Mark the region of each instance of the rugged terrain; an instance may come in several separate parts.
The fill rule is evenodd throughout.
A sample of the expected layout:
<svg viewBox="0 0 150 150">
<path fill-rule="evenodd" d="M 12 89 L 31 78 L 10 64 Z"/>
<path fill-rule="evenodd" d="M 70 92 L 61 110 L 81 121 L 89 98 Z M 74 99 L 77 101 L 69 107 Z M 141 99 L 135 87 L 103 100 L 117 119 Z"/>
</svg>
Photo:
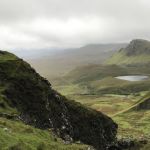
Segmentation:
<svg viewBox="0 0 150 150">
<path fill-rule="evenodd" d="M 104 150 L 111 144 L 116 140 L 117 124 L 113 122 L 111 118 L 95 110 L 86 107 L 74 101 L 68 100 L 57 92 L 53 90 L 50 83 L 46 79 L 42 77 L 27 63 L 10 53 L 2 51 L 0 51 L 0 129 L 1 133 L 0 138 L 1 149 L 35 149 L 39 147 L 47 147 L 44 149 L 51 149 L 56 148 L 61 149 L 59 145 L 61 143 L 65 149 L 75 149 L 79 149 L 85 148 L 83 144 L 66 146 L 59 140 L 58 145 L 56 141 L 53 139 L 51 132 L 61 138 L 66 143 L 70 143 L 78 141 L 85 144 L 90 145 L 98 149 Z M 48 132 L 48 129 L 52 131 Z"/>
</svg>

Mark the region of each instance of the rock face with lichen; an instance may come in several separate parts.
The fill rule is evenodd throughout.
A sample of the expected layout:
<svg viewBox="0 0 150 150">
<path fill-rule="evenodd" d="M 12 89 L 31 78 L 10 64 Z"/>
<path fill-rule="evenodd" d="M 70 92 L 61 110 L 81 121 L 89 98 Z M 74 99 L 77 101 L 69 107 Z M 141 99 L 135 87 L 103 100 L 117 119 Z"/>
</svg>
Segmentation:
<svg viewBox="0 0 150 150">
<path fill-rule="evenodd" d="M 67 142 L 81 141 L 81 142 L 86 144 L 91 145 L 96 148 L 102 150 L 106 150 L 108 146 L 112 144 L 116 139 L 117 128 L 117 124 L 110 118 L 102 113 L 83 106 L 79 103 L 67 99 L 56 91 L 52 89 L 51 85 L 46 79 L 42 77 L 27 63 L 10 53 L 1 51 L 0 54 L 0 82 L 1 92 L 3 96 L 3 100 L 0 104 L 3 110 L 7 110 L 7 115 L 13 116 L 13 115 L 17 116 L 25 123 L 43 129 L 52 129 L 56 135 L 57 135 Z"/>
</svg>

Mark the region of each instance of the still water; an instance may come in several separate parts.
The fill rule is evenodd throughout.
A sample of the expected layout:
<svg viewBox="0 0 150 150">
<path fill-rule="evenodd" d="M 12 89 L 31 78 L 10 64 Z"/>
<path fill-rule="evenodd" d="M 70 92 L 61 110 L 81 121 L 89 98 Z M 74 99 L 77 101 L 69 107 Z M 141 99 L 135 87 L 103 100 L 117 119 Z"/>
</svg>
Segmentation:
<svg viewBox="0 0 150 150">
<path fill-rule="evenodd" d="M 150 79 L 149 76 L 139 75 L 131 75 L 127 76 L 119 76 L 115 77 L 115 78 L 123 80 L 132 81 L 141 81 Z"/>
</svg>

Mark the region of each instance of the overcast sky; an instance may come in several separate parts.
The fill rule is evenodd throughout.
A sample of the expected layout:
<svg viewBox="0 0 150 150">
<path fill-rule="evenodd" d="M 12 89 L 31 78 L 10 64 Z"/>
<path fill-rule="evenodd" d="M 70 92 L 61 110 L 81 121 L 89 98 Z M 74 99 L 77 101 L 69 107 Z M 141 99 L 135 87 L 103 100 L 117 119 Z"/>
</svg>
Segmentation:
<svg viewBox="0 0 150 150">
<path fill-rule="evenodd" d="M 72 47 L 78 47 L 86 44 L 95 43 L 108 43 L 127 42 L 134 38 L 142 38 L 150 40 L 150 0 L 0 0 L 0 49 L 30 49 L 46 48 L 57 47 L 61 48 Z"/>
</svg>

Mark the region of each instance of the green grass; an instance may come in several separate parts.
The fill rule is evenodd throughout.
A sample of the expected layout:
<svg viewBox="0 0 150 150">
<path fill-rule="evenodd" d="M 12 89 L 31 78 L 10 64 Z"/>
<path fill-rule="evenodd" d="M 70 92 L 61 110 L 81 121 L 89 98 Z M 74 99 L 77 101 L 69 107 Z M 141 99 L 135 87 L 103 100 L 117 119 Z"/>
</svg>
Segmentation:
<svg viewBox="0 0 150 150">
<path fill-rule="evenodd" d="M 105 64 L 109 65 L 114 64 L 121 65 L 136 64 L 143 64 L 150 63 L 150 55 L 144 54 L 132 56 L 127 56 L 124 51 L 120 51 L 120 52 L 115 53 L 112 57 L 105 62 Z"/>
<path fill-rule="evenodd" d="M 101 80 L 92 81 L 90 84 L 91 89 L 93 89 L 93 91 L 97 94 L 107 94 L 105 93 L 112 94 L 116 94 L 129 95 L 133 93 L 141 92 L 142 91 L 146 91 L 150 89 L 150 80 L 144 81 L 135 81 L 137 82 L 128 81 L 117 79 L 113 77 L 107 77 Z"/>
<path fill-rule="evenodd" d="M 62 95 L 66 95 L 77 94 L 83 94 L 88 93 L 88 88 L 86 86 L 82 86 L 78 84 L 69 84 L 67 85 L 55 86 L 55 89 L 59 91 Z"/>
<path fill-rule="evenodd" d="M 31 127 L 33 126 L 26 125 L 19 121 L 15 121 L 6 119 L 4 118 L 0 118 L 0 150 L 51 150 L 49 149 L 58 150 L 83 150 L 87 148 L 88 147 L 82 144 L 64 144 L 62 140 L 58 138 L 53 135 L 52 131 L 48 130 L 42 130 Z"/>
<path fill-rule="evenodd" d="M 68 95 L 66 96 L 70 99 L 74 99 L 79 102 L 83 104 L 84 105 L 85 105 L 94 109 L 102 112 L 110 116 L 111 116 L 122 111 L 123 110 L 124 110 L 130 107 L 136 102 L 138 101 L 139 97 L 138 95 L 137 97 L 131 96 L 113 95 L 102 95 L 104 96 L 96 95 Z"/>
<path fill-rule="evenodd" d="M 16 60 L 18 58 L 16 56 L 8 52 L 4 51 L 0 51 L 0 61 L 2 62 L 3 61 L 12 60 Z"/>
<path fill-rule="evenodd" d="M 70 72 L 62 78 L 68 82 L 66 83 L 81 83 L 79 84 L 83 83 L 96 80 L 99 80 L 109 76 L 116 76 L 128 74 L 127 70 L 119 66 L 113 65 L 108 66 L 102 65 L 86 65 L 88 66 L 84 66 L 78 67 Z"/>
<path fill-rule="evenodd" d="M 81 95 L 85 94 L 90 95 L 100 95 L 109 94 L 124 95 L 128 95 L 132 94 L 136 95 L 140 92 L 146 91 L 150 90 L 150 80 L 144 81 L 137 81 L 131 82 L 133 81 L 128 81 L 117 79 L 113 77 L 106 77 L 100 80 L 96 80 L 82 83 L 72 83 L 64 85 L 58 85 L 53 87 L 61 93 L 61 94 L 66 95 Z"/>
<path fill-rule="evenodd" d="M 131 135 L 135 137 L 135 138 L 144 136 L 148 138 L 149 140 L 150 138 L 150 132 L 149 134 L 150 128 L 150 124 L 149 126 L 150 120 L 150 111 L 131 111 L 133 112 L 122 113 L 113 117 L 113 119 L 119 124 L 119 128 L 118 132 L 119 131 L 118 135 L 124 136 L 128 136 Z"/>
</svg>

